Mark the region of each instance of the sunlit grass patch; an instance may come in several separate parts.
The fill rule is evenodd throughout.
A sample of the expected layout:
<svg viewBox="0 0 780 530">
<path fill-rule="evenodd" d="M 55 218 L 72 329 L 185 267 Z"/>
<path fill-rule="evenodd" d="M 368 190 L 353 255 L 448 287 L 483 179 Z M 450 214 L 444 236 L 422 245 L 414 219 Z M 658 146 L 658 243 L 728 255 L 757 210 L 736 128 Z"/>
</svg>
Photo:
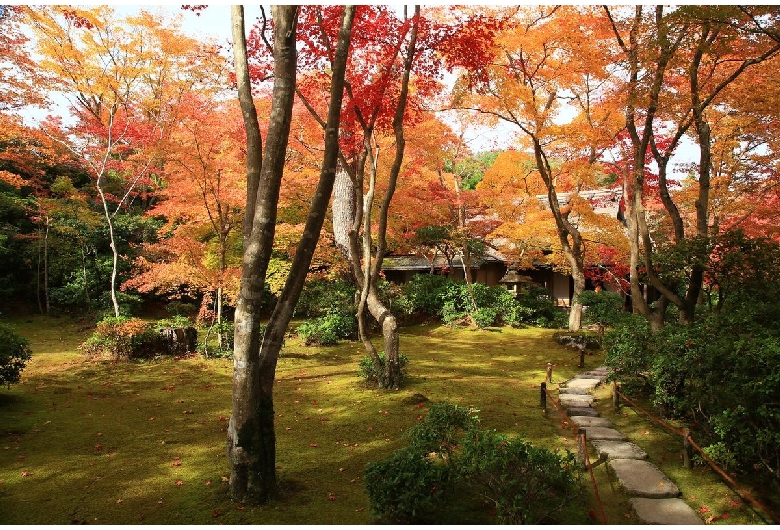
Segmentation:
<svg viewBox="0 0 780 530">
<path fill-rule="evenodd" d="M 89 361 L 75 350 L 90 332 L 82 323 L 37 317 L 12 323 L 29 339 L 34 355 L 19 384 L 0 392 L 0 512 L 5 523 L 36 524 L 100 523 L 111 524 L 244 524 L 371 524 L 363 476 L 366 463 L 381 460 L 405 443 L 404 432 L 424 416 L 431 404 L 445 401 L 476 408 L 483 429 L 494 429 L 552 449 L 574 449 L 573 440 L 552 415 L 545 416 L 539 408 L 539 383 L 543 380 L 547 361 L 555 365 L 554 381 L 562 381 L 578 372 L 572 351 L 554 344 L 551 331 L 531 328 L 475 331 L 437 326 L 419 326 L 401 330 L 401 351 L 411 359 L 409 384 L 398 390 L 382 391 L 366 388 L 358 376 L 358 362 L 366 354 L 359 343 L 320 348 L 305 347 L 293 336 L 288 337 L 276 374 L 275 399 L 278 471 L 284 498 L 263 507 L 238 506 L 229 499 L 227 483 L 226 428 L 231 409 L 232 362 L 226 359 L 166 358 L 142 362 Z M 495 522 L 482 501 L 473 498 L 440 515 L 441 523 Z M 590 506 L 586 487 L 584 497 L 563 513 L 561 522 L 587 523 Z M 587 359 L 594 367 L 599 359 Z"/>
</svg>

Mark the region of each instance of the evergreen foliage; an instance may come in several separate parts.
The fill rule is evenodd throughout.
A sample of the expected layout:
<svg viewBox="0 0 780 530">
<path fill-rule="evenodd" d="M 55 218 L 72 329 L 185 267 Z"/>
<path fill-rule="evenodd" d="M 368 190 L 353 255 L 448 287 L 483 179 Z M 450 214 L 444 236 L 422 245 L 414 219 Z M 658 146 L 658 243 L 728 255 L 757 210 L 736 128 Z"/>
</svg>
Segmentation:
<svg viewBox="0 0 780 530">
<path fill-rule="evenodd" d="M 0 323 L 0 386 L 10 387 L 10 385 L 19 382 L 21 374 L 27 363 L 31 358 L 32 353 L 26 339 L 18 335 L 10 326 Z"/>
</svg>

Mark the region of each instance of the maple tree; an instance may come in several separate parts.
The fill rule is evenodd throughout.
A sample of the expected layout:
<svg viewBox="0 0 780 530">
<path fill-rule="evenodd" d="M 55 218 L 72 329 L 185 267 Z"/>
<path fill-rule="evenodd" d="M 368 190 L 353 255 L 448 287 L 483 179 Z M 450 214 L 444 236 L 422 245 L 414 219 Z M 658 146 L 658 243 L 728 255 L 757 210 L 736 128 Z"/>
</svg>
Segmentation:
<svg viewBox="0 0 780 530">
<path fill-rule="evenodd" d="M 30 38 L 24 33 L 25 21 L 24 6 L 5 5 L 0 8 L 0 113 L 6 113 L 30 105 L 40 105 L 44 103 L 44 98 L 41 91 L 28 89 L 37 83 L 41 77 L 28 45 Z"/>
<path fill-rule="evenodd" d="M 261 299 L 273 247 L 280 189 L 290 131 L 298 60 L 296 47 L 299 11 L 297 6 L 272 6 L 273 30 L 273 87 L 267 141 L 263 147 L 252 91 L 242 6 L 233 6 L 231 14 L 237 86 L 245 126 L 247 155 L 246 170 L 246 212 L 242 232 L 244 243 L 241 284 L 235 313 L 233 407 L 228 429 L 228 452 L 231 465 L 230 488 L 232 497 L 239 502 L 262 502 L 277 496 L 273 393 L 276 365 L 286 330 L 301 292 L 324 221 L 336 174 L 338 143 L 345 72 L 355 10 L 353 6 L 345 6 L 341 10 L 331 72 L 331 89 L 324 131 L 324 155 L 319 180 L 286 282 L 261 339 L 260 334 Z"/>
<path fill-rule="evenodd" d="M 334 199 L 334 229 L 336 241 L 343 241 L 360 294 L 357 312 L 359 335 L 380 376 L 380 386 L 387 388 L 398 387 L 401 378 L 398 347 L 398 335 L 396 319 L 380 299 L 377 287 L 383 258 L 387 249 L 387 231 L 389 210 L 403 161 L 405 148 L 404 123 L 408 118 L 409 85 L 416 52 L 417 31 L 420 23 L 419 6 L 412 17 L 399 18 L 385 6 L 362 6 L 357 9 L 352 47 L 346 83 L 347 99 L 344 106 L 342 124 L 346 131 L 340 146 L 341 176 L 348 176 L 352 184 L 336 185 L 336 192 L 345 191 L 349 196 Z M 302 64 L 304 68 L 319 68 L 323 62 L 331 63 L 338 7 L 312 7 L 301 12 L 311 22 L 302 25 L 307 61 Z M 298 95 L 323 127 L 324 123 L 316 106 L 324 89 L 321 76 L 310 75 L 301 78 Z M 394 154 L 378 209 L 376 229 L 371 230 L 377 194 L 379 154 L 384 141 L 389 138 L 394 142 Z M 384 359 L 380 357 L 368 335 L 365 320 L 368 311 L 381 327 L 384 340 Z M 347 205 L 347 213 L 337 211 L 340 205 Z M 426 87 L 421 84 L 416 87 L 422 91 Z"/>
<path fill-rule="evenodd" d="M 725 90 L 748 69 L 769 59 L 780 51 L 780 42 L 776 39 L 777 9 L 706 6 L 691 6 L 666 10 L 662 5 L 649 9 L 638 5 L 633 11 L 604 8 L 614 39 L 624 56 L 623 66 L 626 80 L 624 94 L 625 123 L 631 139 L 631 168 L 624 190 L 630 252 L 630 273 L 632 300 L 635 309 L 647 318 L 656 329 L 662 325 L 667 304 L 672 303 L 680 309 L 680 321 L 690 323 L 700 296 L 707 258 L 707 240 L 712 231 L 709 206 L 712 180 L 712 133 L 710 110 L 719 103 Z M 656 246 L 653 242 L 643 202 L 646 154 L 649 150 L 658 166 L 659 196 L 672 227 L 669 239 L 672 246 L 687 245 L 691 259 L 683 280 L 677 274 L 671 278 L 684 285 L 667 284 L 660 276 L 654 261 Z M 686 229 L 686 217 L 672 198 L 669 188 L 668 164 L 680 142 L 687 134 L 694 140 L 699 150 L 696 172 L 697 192 L 690 226 Z M 640 264 L 650 283 L 662 294 L 653 310 L 644 296 L 640 283 Z M 664 135 L 672 140 L 661 146 L 656 141 L 658 129 L 665 129 Z M 677 294 L 682 287 L 685 294 Z"/>
<path fill-rule="evenodd" d="M 598 47 L 603 32 L 593 23 L 589 10 L 572 6 L 528 6 L 511 10 L 505 15 L 507 28 L 497 36 L 491 56 L 475 72 L 464 72 L 454 90 L 453 106 L 476 110 L 518 128 L 520 147 L 533 155 L 534 170 L 541 178 L 555 225 L 559 244 L 573 278 L 574 290 L 569 317 L 569 330 L 578 330 L 581 325 L 582 304 L 578 302 L 578 296 L 585 288 L 585 242 L 571 205 L 561 205 L 558 192 L 568 192 L 573 196 L 568 203 L 573 204 L 581 190 L 598 187 L 602 170 L 597 162 L 609 142 L 612 131 L 616 131 L 612 113 L 593 104 L 604 95 L 610 56 Z M 570 111 L 572 118 L 565 119 L 565 111 Z"/>
<path fill-rule="evenodd" d="M 114 224 L 117 215 L 135 201 L 148 200 L 155 187 L 154 177 L 160 170 L 164 153 L 160 151 L 161 143 L 175 117 L 171 112 L 173 105 L 185 92 L 198 89 L 214 91 L 209 82 L 222 68 L 216 48 L 184 36 L 175 25 L 168 27 L 147 12 L 118 22 L 108 6 L 86 10 L 50 6 L 43 9 L 25 11 L 37 39 L 38 51 L 43 57 L 39 62 L 45 85 L 69 98 L 76 123 L 66 124 L 58 118 L 50 118 L 44 125 L 47 134 L 68 148 L 91 174 L 107 225 L 113 257 L 111 276 L 111 298 L 115 316 L 121 313 L 117 297 L 119 253 Z"/>
<path fill-rule="evenodd" d="M 231 249 L 236 246 L 243 219 L 245 185 L 242 148 L 243 124 L 236 108 L 194 95 L 188 95 L 179 102 L 178 119 L 166 137 L 164 175 L 155 205 L 145 213 L 150 216 L 163 216 L 167 221 L 160 231 L 160 241 L 147 245 L 147 255 L 138 260 L 139 273 L 123 284 L 123 288 L 134 288 L 143 293 L 153 291 L 170 296 L 178 296 L 183 291 L 202 298 L 200 317 L 220 323 L 225 299 L 233 301 L 237 294 L 238 273 L 235 252 L 231 257 Z"/>
</svg>

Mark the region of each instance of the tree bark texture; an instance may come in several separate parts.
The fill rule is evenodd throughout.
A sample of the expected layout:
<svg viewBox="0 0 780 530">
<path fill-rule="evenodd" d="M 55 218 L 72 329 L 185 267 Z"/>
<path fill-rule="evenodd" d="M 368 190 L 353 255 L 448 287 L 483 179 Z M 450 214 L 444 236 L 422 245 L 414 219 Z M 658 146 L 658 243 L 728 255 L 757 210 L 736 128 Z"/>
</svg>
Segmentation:
<svg viewBox="0 0 780 530">
<path fill-rule="evenodd" d="M 261 386 L 260 339 L 261 300 L 275 232 L 276 210 L 288 139 L 295 91 L 297 54 L 295 45 L 297 12 L 296 6 L 275 6 L 272 10 L 274 22 L 274 83 L 268 133 L 269 140 L 263 153 L 256 112 L 252 98 L 244 33 L 243 7 L 233 5 L 231 12 L 236 70 L 239 98 L 247 136 L 247 219 L 244 224 L 244 249 L 241 283 L 235 315 L 233 390 L 233 404 L 227 439 L 228 453 L 231 466 L 230 485 L 231 496 L 236 502 L 259 503 L 277 496 L 273 399 L 270 390 Z"/>
<path fill-rule="evenodd" d="M 405 145 L 403 120 L 407 105 L 410 75 L 415 53 L 420 10 L 420 6 L 416 6 L 409 34 L 409 39 L 404 62 L 400 93 L 393 120 L 393 128 L 396 142 L 394 159 L 391 167 L 386 190 L 380 205 L 374 259 L 371 259 L 371 200 L 366 200 L 364 206 L 363 256 L 365 267 L 362 273 L 363 277 L 361 299 L 358 315 L 360 319 L 365 307 L 379 324 L 382 330 L 384 350 L 384 367 L 380 362 L 372 345 L 367 349 L 373 358 L 377 372 L 381 374 L 379 384 L 383 388 L 397 388 L 402 382 L 399 354 L 399 339 L 396 319 L 381 301 L 378 295 L 377 284 L 381 271 L 383 259 L 387 248 L 386 237 L 389 210 L 404 157 Z M 375 159 L 372 170 L 372 181 L 375 177 L 376 166 Z M 364 344 L 370 345 L 370 341 L 363 335 Z M 364 326 L 359 326 L 359 332 L 365 333 Z M 370 149 L 370 135 L 367 145 Z M 374 194 L 372 189 L 368 195 Z"/>
<path fill-rule="evenodd" d="M 272 248 L 279 190 L 284 162 L 295 87 L 296 62 L 295 27 L 297 20 L 297 6 L 277 6 L 273 8 L 274 36 L 275 79 L 270 127 L 258 183 L 254 219 L 245 247 L 242 281 L 235 321 L 233 413 L 228 430 L 228 448 L 231 465 L 230 489 L 234 500 L 241 502 L 263 502 L 277 495 L 273 393 L 275 370 L 284 335 L 301 292 L 324 221 L 335 178 L 338 155 L 338 134 L 345 73 L 355 6 L 345 6 L 332 72 L 331 95 L 325 134 L 325 152 L 319 183 L 311 204 L 303 235 L 294 255 L 291 271 L 261 341 L 259 334 L 259 305 Z M 235 42 L 243 37 L 243 15 L 238 7 L 233 9 Z M 248 74 L 244 78 L 242 105 L 252 105 Z M 237 53 L 237 70 L 246 68 L 245 44 Z M 259 134 L 247 133 L 247 143 L 259 141 Z M 243 114 L 251 119 L 253 108 Z M 248 185 L 252 178 L 248 167 Z"/>
</svg>

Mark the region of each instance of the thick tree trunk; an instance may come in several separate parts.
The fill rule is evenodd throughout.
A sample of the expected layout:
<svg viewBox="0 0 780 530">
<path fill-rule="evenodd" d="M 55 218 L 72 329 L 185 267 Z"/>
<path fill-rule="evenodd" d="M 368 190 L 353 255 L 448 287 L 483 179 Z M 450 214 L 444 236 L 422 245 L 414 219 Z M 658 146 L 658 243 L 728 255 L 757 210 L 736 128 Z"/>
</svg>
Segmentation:
<svg viewBox="0 0 780 530">
<path fill-rule="evenodd" d="M 279 188 L 285 157 L 295 86 L 296 52 L 295 44 L 296 6 L 273 6 L 275 78 L 269 139 L 262 162 L 253 223 L 245 248 L 242 286 L 236 311 L 234 363 L 233 412 L 228 431 L 228 449 L 231 466 L 230 488 L 232 497 L 238 502 L 263 502 L 277 495 L 273 391 L 275 370 L 285 333 L 302 288 L 321 231 L 335 178 L 338 149 L 338 131 L 345 70 L 354 11 L 354 6 L 345 7 L 333 69 L 328 119 L 325 129 L 325 156 L 317 190 L 312 202 L 302 238 L 297 248 L 290 274 L 261 341 L 259 335 L 259 303 L 273 241 Z M 237 71 L 242 107 L 249 118 L 248 128 L 257 126 L 251 122 L 254 111 L 247 68 L 242 7 L 234 7 L 232 12 Z M 252 181 L 250 163 L 248 158 L 248 183 Z M 259 133 L 256 129 L 251 135 L 259 141 Z M 253 142 L 248 131 L 248 149 Z"/>
<path fill-rule="evenodd" d="M 333 232 L 336 245 L 347 260 L 351 259 L 350 252 L 349 231 L 351 230 L 355 215 L 355 195 L 353 182 L 348 173 L 343 169 L 339 169 L 336 174 L 333 195 L 332 215 L 333 221 Z"/>
<path fill-rule="evenodd" d="M 277 496 L 273 402 L 270 389 L 261 387 L 260 339 L 261 307 L 266 272 L 275 233 L 276 209 L 288 138 L 295 90 L 297 54 L 295 44 L 296 6 L 273 7 L 274 31 L 274 84 L 268 134 L 269 141 L 263 154 L 256 112 L 252 98 L 247 61 L 242 6 L 233 6 L 231 11 L 237 81 L 247 137 L 247 208 L 244 229 L 244 250 L 241 284 L 235 315 L 233 391 L 233 408 L 228 430 L 228 452 L 231 465 L 230 490 L 232 498 L 237 502 L 260 503 Z"/>
</svg>

